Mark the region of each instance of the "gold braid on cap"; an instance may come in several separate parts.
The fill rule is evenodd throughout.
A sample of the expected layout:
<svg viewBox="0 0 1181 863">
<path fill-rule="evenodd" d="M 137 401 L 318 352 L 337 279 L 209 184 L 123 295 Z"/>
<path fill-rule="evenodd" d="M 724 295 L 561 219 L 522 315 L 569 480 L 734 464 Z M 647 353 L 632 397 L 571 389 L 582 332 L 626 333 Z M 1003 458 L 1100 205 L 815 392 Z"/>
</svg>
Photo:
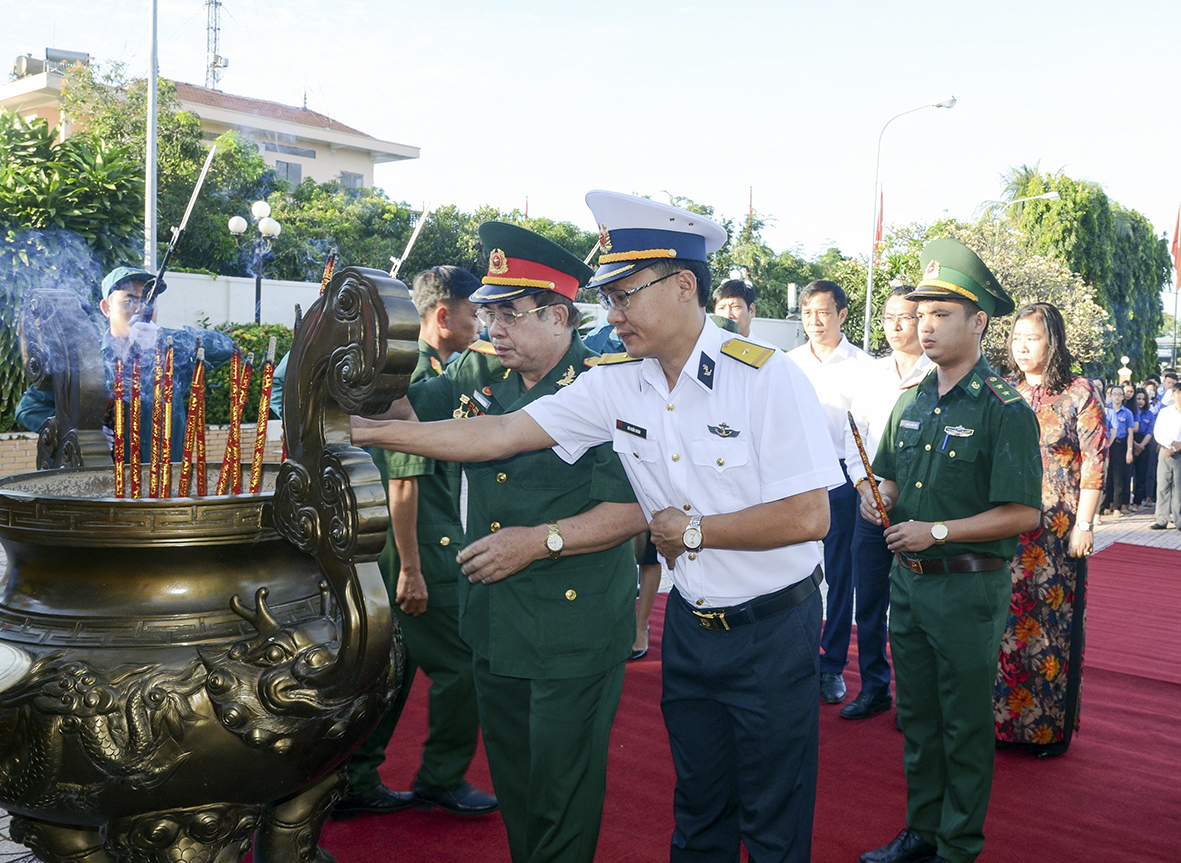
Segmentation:
<svg viewBox="0 0 1181 863">
<path fill-rule="evenodd" d="M 614 263 L 620 261 L 641 260 L 659 258 L 674 258 L 678 255 L 675 249 L 652 249 L 648 250 L 638 250 L 600 255 L 599 260 L 600 264 Z"/>
<path fill-rule="evenodd" d="M 506 278 L 487 276 L 482 279 L 483 284 L 488 284 L 528 288 L 538 288 L 553 291 L 555 288 L 555 283 L 550 281 L 520 278 Z"/>
<path fill-rule="evenodd" d="M 978 296 L 958 285 L 941 280 L 923 280 L 917 287 L 921 289 L 928 286 L 936 286 L 960 295 L 969 299 L 978 304 L 979 300 Z"/>
</svg>

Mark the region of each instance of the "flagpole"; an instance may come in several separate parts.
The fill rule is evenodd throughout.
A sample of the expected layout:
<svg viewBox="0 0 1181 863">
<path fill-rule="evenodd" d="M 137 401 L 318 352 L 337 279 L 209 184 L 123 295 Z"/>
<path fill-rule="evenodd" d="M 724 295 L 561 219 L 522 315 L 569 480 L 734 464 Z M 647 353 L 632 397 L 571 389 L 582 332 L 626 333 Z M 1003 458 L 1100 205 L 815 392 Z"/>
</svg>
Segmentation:
<svg viewBox="0 0 1181 863">
<path fill-rule="evenodd" d="M 1175 227 L 1172 248 L 1174 260 L 1175 277 L 1174 284 L 1174 324 L 1172 358 L 1171 367 L 1175 369 L 1177 365 L 1177 340 L 1178 328 L 1177 324 L 1178 308 L 1178 296 L 1181 292 L 1181 206 L 1179 206 L 1177 221 Z"/>
</svg>

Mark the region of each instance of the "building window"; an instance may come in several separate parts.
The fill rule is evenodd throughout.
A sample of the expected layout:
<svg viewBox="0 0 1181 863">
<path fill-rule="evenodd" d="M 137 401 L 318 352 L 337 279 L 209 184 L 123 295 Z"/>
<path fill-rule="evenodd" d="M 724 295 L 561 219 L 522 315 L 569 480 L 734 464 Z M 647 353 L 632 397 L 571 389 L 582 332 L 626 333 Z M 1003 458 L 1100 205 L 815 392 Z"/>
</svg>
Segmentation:
<svg viewBox="0 0 1181 863">
<path fill-rule="evenodd" d="M 343 187 L 355 189 L 363 189 L 364 176 L 361 174 L 342 170 L 340 180 Z"/>
<path fill-rule="evenodd" d="M 266 151 L 315 159 L 316 154 L 315 150 L 285 145 L 278 145 L 267 142 L 262 145 Z"/>
<path fill-rule="evenodd" d="M 302 171 L 299 163 L 280 161 L 276 160 L 275 168 L 280 177 L 284 179 L 292 186 L 297 186 L 301 181 L 301 177 Z"/>
</svg>

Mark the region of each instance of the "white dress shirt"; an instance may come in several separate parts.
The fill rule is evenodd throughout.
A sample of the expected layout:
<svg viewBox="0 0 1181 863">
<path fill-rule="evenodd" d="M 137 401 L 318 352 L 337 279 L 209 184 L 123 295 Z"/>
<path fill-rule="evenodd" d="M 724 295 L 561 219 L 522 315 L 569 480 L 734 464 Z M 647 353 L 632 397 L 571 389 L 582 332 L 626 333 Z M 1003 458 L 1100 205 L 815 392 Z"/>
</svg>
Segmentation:
<svg viewBox="0 0 1181 863">
<path fill-rule="evenodd" d="M 845 429 L 847 425 L 847 415 L 852 397 L 866 371 L 865 363 L 873 363 L 873 358 L 863 350 L 855 346 L 842 334 L 840 344 L 822 361 L 816 357 L 810 341 L 786 354 L 802 369 L 814 388 L 824 414 L 825 420 L 836 458 L 845 459 Z"/>
<path fill-rule="evenodd" d="M 1181 440 L 1181 412 L 1175 404 L 1168 404 L 1160 410 L 1157 416 L 1153 432 L 1154 438 L 1161 447 L 1170 447 L 1173 442 Z"/>
<path fill-rule="evenodd" d="M 870 464 L 874 459 L 880 440 L 895 404 L 904 391 L 918 384 L 935 365 L 924 353 L 906 376 L 900 376 L 893 354 L 874 360 L 869 371 L 864 373 L 853 394 L 849 410 L 857 424 Z M 850 427 L 846 420 L 845 427 L 844 456 L 849 479 L 853 482 L 867 476 Z"/>
<path fill-rule="evenodd" d="M 657 358 L 596 367 L 555 395 L 542 398 L 523 408 L 557 443 L 553 450 L 571 464 L 591 447 L 611 440 L 647 518 L 668 507 L 701 516 L 729 513 L 814 490 L 839 487 L 844 481 L 825 431 L 820 407 L 803 373 L 779 351 L 754 339 L 732 339 L 752 346 L 752 354 L 770 351 L 769 359 L 758 369 L 721 353 L 732 338 L 707 318 L 691 355 L 671 392 Z M 726 607 L 784 588 L 807 578 L 822 560 L 817 543 L 811 541 L 764 551 L 750 551 L 704 548 L 691 560 L 687 553 L 677 558 L 671 577 L 683 599 L 698 607 Z"/>
</svg>

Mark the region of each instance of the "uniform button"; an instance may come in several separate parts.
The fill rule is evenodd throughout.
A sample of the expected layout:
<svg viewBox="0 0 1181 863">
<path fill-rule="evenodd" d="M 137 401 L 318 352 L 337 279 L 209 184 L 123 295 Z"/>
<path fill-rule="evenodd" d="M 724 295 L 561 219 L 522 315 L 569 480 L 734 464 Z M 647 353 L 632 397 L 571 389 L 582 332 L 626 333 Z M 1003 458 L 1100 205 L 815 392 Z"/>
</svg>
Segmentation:
<svg viewBox="0 0 1181 863">
<path fill-rule="evenodd" d="M 671 458 L 673 462 L 677 462 L 680 458 L 679 454 L 674 453 Z"/>
<path fill-rule="evenodd" d="M 915 486 L 917 488 L 921 489 L 923 485 L 921 481 L 916 481 Z"/>
<path fill-rule="evenodd" d="M 670 403 L 666 405 L 666 410 L 671 412 L 675 410 L 675 405 L 671 403 Z"/>
<path fill-rule="evenodd" d="M 697 554 L 691 551 L 688 555 L 689 560 L 693 561 L 697 559 Z"/>
<path fill-rule="evenodd" d="M 507 474 L 501 472 L 496 475 L 496 481 L 499 483 L 504 483 L 507 479 Z"/>
<path fill-rule="evenodd" d="M 696 601 L 696 605 L 699 606 L 703 606 L 704 604 L 704 599 L 700 599 Z"/>
<path fill-rule="evenodd" d="M 933 412 L 937 415 L 941 414 L 941 408 L 935 408 Z"/>
<path fill-rule="evenodd" d="M 565 594 L 565 597 L 570 601 L 574 601 L 577 597 L 576 591 L 572 589 L 568 589 Z"/>
<path fill-rule="evenodd" d="M 956 454 L 955 451 L 950 451 L 949 453 L 949 457 L 954 458 Z"/>
<path fill-rule="evenodd" d="M 686 512 L 691 511 L 691 507 L 689 504 L 685 504 L 684 506 L 683 504 L 683 508 Z"/>
<path fill-rule="evenodd" d="M 899 445 L 898 443 L 899 448 L 903 448 L 904 447 L 904 443 L 903 441 L 899 441 Z"/>
<path fill-rule="evenodd" d="M 495 521 L 491 523 L 490 528 L 492 532 L 496 532 L 500 530 L 501 526 L 500 522 Z"/>
<path fill-rule="evenodd" d="M 926 452 L 931 450 L 931 446 L 930 444 L 926 444 L 924 448 Z"/>
<path fill-rule="evenodd" d="M 635 451 L 633 451 L 633 456 L 638 459 L 639 457 L 639 453 Z"/>
<path fill-rule="evenodd" d="M 724 466 L 725 462 L 724 458 L 718 458 L 715 463 L 719 466 Z"/>
<path fill-rule="evenodd" d="M 449 536 L 443 536 L 439 541 L 440 545 L 445 547 L 449 545 L 451 541 Z"/>
</svg>

